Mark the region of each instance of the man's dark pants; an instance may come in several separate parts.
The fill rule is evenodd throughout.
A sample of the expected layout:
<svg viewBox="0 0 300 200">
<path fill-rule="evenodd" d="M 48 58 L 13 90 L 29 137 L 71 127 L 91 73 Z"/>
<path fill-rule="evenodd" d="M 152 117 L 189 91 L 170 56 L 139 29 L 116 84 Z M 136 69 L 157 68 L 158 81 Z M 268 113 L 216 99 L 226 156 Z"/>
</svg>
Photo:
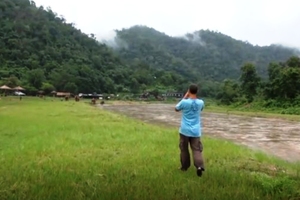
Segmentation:
<svg viewBox="0 0 300 200">
<path fill-rule="evenodd" d="M 191 165 L 189 149 L 189 145 L 190 145 L 192 152 L 194 164 L 195 167 L 197 168 L 202 167 L 200 168 L 204 169 L 204 162 L 202 154 L 203 148 L 203 146 L 200 137 L 188 137 L 181 134 L 180 135 L 180 143 L 179 141 L 180 155 L 181 167 L 183 170 L 187 170 L 190 166 Z"/>
</svg>

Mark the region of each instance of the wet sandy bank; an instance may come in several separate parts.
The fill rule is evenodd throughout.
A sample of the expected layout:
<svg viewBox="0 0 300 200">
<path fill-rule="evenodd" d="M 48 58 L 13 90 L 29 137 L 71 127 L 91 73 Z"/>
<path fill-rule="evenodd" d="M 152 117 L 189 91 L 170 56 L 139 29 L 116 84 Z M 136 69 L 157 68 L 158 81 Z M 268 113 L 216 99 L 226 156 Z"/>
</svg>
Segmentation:
<svg viewBox="0 0 300 200">
<path fill-rule="evenodd" d="M 280 119 L 262 118 L 223 114 L 218 113 L 202 112 L 203 134 L 219 138 L 224 138 L 243 145 L 261 150 L 267 153 L 275 155 L 288 161 L 300 161 L 300 122 L 291 121 Z M 150 104 L 128 105 L 123 104 L 121 105 L 103 105 L 104 109 L 116 112 L 139 119 L 145 122 L 152 123 L 156 123 L 179 127 L 180 119 L 181 114 L 174 111 L 174 105 L 162 104 Z"/>
</svg>

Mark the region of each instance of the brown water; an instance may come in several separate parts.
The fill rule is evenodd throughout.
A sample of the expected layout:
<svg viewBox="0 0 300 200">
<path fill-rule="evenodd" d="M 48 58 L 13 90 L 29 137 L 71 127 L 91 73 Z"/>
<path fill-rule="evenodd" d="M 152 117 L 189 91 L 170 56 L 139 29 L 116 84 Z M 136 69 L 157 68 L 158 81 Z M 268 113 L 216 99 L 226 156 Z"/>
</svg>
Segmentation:
<svg viewBox="0 0 300 200">
<path fill-rule="evenodd" d="M 203 135 L 207 135 L 215 137 L 227 139 L 237 143 L 245 145 L 251 148 L 255 148 L 284 159 L 288 161 L 300 161 L 300 122 L 297 122 L 280 119 L 263 118 L 242 116 L 227 114 L 212 113 L 208 112 L 203 112 L 202 115 L 203 131 Z M 174 111 L 174 105 L 160 104 L 147 104 L 143 105 L 104 105 L 103 108 L 112 111 L 121 113 L 131 117 L 137 118 L 145 122 L 152 123 L 156 123 L 174 126 L 179 126 L 181 114 Z"/>
</svg>

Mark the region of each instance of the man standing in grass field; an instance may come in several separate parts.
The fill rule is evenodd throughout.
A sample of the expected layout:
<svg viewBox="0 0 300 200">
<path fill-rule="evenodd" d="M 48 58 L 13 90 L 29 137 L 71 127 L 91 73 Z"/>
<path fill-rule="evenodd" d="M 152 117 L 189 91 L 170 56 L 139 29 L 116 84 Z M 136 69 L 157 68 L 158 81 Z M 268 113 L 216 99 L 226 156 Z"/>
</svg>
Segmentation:
<svg viewBox="0 0 300 200">
<path fill-rule="evenodd" d="M 196 167 L 196 171 L 198 176 L 202 176 L 202 171 L 204 171 L 204 163 L 202 154 L 203 148 L 200 137 L 201 137 L 201 113 L 204 107 L 204 101 L 197 98 L 198 87 L 194 84 L 189 86 L 189 89 L 181 101 L 176 105 L 175 110 L 176 112 L 182 111 L 181 125 L 179 129 L 180 140 L 179 144 L 180 152 L 180 157 L 181 165 L 180 170 L 185 171 L 190 167 L 191 163 L 190 161 L 189 144 L 192 150 L 194 165 Z"/>
</svg>

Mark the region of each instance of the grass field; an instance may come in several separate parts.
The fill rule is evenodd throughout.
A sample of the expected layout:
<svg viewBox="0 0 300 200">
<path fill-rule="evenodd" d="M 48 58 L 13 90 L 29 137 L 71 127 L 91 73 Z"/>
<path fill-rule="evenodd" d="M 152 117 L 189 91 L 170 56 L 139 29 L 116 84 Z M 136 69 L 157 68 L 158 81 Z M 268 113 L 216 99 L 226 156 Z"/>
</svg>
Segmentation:
<svg viewBox="0 0 300 200">
<path fill-rule="evenodd" d="M 93 107 L 86 103 L 70 101 L 66 102 L 27 98 L 20 101 L 16 100 L 10 101 L 3 98 L 0 102 L 0 199 L 22 199 L 26 200 L 43 199 L 102 199 L 170 199 L 174 200 L 185 199 L 264 199 L 300 199 L 300 165 L 285 162 L 225 141 L 204 137 L 203 139 L 206 170 L 201 178 L 197 177 L 193 166 L 186 172 L 178 171 L 179 163 L 179 156 L 177 127 L 168 128 L 151 125 Z"/>
</svg>

